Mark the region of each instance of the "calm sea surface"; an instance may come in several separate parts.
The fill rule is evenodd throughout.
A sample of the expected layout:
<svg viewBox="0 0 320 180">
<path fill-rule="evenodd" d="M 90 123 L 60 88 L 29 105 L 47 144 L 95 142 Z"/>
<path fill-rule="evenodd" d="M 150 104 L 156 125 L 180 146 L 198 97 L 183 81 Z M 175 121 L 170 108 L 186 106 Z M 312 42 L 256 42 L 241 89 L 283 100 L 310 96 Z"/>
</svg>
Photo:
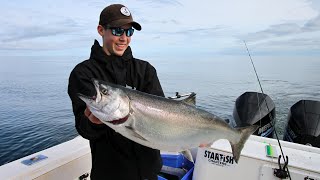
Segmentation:
<svg viewBox="0 0 320 180">
<path fill-rule="evenodd" d="M 69 140 L 77 136 L 74 123 L 70 100 L 67 93 L 67 89 L 69 73 L 76 64 L 84 59 L 79 57 L 0 57 L 0 165 Z M 250 61 L 248 57 L 231 57 L 219 56 L 208 58 L 197 59 L 187 58 L 174 59 L 162 58 L 147 58 L 156 68 L 166 96 L 173 96 L 177 90 L 182 93 L 197 92 L 197 105 L 201 108 L 225 118 L 231 118 L 234 105 L 236 98 L 246 91 L 261 91 Z M 293 58 L 283 57 L 253 57 L 264 92 L 272 98 L 276 106 L 276 116 L 278 133 L 282 136 L 286 124 L 289 108 L 296 102 L 302 99 L 320 100 L 320 60 L 312 57 L 297 57 Z"/>
</svg>

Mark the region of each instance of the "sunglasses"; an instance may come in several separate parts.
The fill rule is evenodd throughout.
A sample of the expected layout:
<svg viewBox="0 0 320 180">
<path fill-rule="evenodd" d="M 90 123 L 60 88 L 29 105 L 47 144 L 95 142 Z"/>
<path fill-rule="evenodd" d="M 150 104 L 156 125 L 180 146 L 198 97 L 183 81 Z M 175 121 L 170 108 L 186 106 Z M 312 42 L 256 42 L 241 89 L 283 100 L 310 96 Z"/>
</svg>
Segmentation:
<svg viewBox="0 0 320 180">
<path fill-rule="evenodd" d="M 133 34 L 134 33 L 134 29 L 133 28 L 125 29 L 118 27 L 105 27 L 106 29 L 110 29 L 112 34 L 112 35 L 117 36 L 122 36 L 124 33 L 124 31 L 127 37 L 131 37 Z"/>
</svg>

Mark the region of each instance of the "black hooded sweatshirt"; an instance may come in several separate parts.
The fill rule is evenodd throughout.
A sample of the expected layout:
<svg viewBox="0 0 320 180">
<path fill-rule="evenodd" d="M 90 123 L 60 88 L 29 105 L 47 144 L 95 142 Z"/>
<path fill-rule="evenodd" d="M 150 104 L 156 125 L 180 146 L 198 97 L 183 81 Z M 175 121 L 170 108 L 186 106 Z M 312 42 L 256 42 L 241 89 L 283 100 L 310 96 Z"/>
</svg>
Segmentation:
<svg viewBox="0 0 320 180">
<path fill-rule="evenodd" d="M 137 59 L 132 56 L 131 48 L 129 46 L 121 57 L 112 55 L 108 56 L 103 50 L 96 39 L 91 49 L 90 59 L 84 61 L 78 64 L 72 71 L 69 78 L 68 93 L 71 99 L 75 118 L 75 126 L 79 134 L 90 141 L 92 160 L 91 179 L 95 180 L 98 179 L 137 180 L 148 179 L 150 180 L 157 179 L 157 174 L 162 167 L 162 163 L 159 150 L 152 149 L 136 143 L 126 138 L 112 129 L 105 125 L 99 125 L 91 123 L 84 114 L 86 104 L 78 98 L 77 94 L 79 93 L 90 96 L 96 95 L 96 91 L 91 80 L 93 78 L 125 86 L 129 86 L 140 91 L 160 96 L 164 96 L 155 68 L 152 65 L 145 61 Z"/>
</svg>

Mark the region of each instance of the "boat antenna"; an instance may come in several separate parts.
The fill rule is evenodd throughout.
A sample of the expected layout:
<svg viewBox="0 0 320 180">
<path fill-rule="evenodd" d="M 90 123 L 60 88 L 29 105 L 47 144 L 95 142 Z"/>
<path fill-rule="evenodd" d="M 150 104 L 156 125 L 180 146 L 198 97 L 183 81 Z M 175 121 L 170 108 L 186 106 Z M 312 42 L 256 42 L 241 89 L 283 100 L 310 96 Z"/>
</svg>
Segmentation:
<svg viewBox="0 0 320 180">
<path fill-rule="evenodd" d="M 254 64 L 250 53 L 245 40 L 243 40 L 244 43 L 252 65 L 257 79 L 262 93 L 264 94 L 264 92 L 258 75 Z M 275 127 L 275 123 L 276 122 L 272 121 L 269 123 L 273 126 L 278 143 L 278 144 L 280 148 L 283 159 L 285 164 L 287 164 L 288 160 L 288 156 L 285 157 L 287 158 L 285 158 L 282 148 L 281 144 L 278 137 L 277 131 Z M 288 175 L 290 179 L 291 180 L 291 178 L 288 167 L 289 166 L 285 166 L 286 169 L 288 173 Z M 266 99 L 264 99 L 265 101 L 268 112 L 270 111 L 267 103 Z M 272 114 L 273 113 L 268 113 L 270 119 L 273 119 Z M 279 159 L 280 161 L 281 156 L 280 154 Z"/>
</svg>

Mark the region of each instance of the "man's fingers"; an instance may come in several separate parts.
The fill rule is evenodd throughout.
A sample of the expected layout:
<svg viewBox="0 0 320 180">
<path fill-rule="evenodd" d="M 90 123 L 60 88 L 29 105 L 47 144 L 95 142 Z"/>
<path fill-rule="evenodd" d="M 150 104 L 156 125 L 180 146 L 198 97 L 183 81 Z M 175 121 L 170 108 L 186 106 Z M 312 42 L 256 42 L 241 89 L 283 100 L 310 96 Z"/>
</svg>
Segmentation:
<svg viewBox="0 0 320 180">
<path fill-rule="evenodd" d="M 85 116 L 88 117 L 91 115 L 91 112 L 87 107 L 84 112 Z"/>
<path fill-rule="evenodd" d="M 201 147 L 209 147 L 209 144 L 203 143 L 202 143 L 198 146 Z"/>
<path fill-rule="evenodd" d="M 91 122 L 95 123 L 96 124 L 103 124 L 100 120 L 93 116 L 92 117 L 91 119 L 90 117 Z"/>
<path fill-rule="evenodd" d="M 103 124 L 100 120 L 93 115 L 91 114 L 89 117 L 89 119 L 92 123 L 99 124 Z"/>
</svg>

